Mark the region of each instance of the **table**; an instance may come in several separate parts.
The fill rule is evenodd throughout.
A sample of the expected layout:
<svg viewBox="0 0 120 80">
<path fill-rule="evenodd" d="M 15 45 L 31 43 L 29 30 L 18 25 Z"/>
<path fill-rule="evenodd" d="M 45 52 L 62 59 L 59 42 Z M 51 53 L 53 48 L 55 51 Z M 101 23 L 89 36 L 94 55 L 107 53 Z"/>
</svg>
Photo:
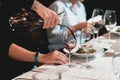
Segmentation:
<svg viewBox="0 0 120 80">
<path fill-rule="evenodd" d="M 67 68 L 64 68 L 64 70 L 63 67 L 60 65 L 44 65 L 39 67 L 27 72 L 20 75 L 12 79 L 13 80 L 34 80 L 33 77 L 33 75 L 38 74 L 44 73 L 46 71 L 51 73 L 55 73 L 53 72 L 58 70 L 58 68 L 62 67 L 63 70 L 61 71 L 66 72 L 66 74 L 64 73 L 64 75 L 63 75 L 61 80 L 116 80 L 115 75 L 113 73 L 111 65 L 111 61 L 112 59 L 113 53 L 107 52 L 104 52 L 100 53 L 96 55 L 94 56 L 96 57 L 93 57 L 89 58 L 89 62 L 90 60 L 89 64 L 95 67 L 92 69 L 86 69 L 83 64 L 85 63 L 85 59 L 83 58 L 76 57 L 72 57 L 73 64 L 74 63 L 80 64 L 75 68 L 72 68 L 72 72 L 69 72 L 69 69 L 67 72 Z M 111 34 L 112 39 L 115 39 L 115 43 L 110 46 L 109 48 L 115 48 L 119 46 L 120 48 L 120 39 L 119 41 L 120 36 L 116 36 L 113 34 Z M 107 38 L 107 34 L 102 35 L 106 38 Z"/>
</svg>

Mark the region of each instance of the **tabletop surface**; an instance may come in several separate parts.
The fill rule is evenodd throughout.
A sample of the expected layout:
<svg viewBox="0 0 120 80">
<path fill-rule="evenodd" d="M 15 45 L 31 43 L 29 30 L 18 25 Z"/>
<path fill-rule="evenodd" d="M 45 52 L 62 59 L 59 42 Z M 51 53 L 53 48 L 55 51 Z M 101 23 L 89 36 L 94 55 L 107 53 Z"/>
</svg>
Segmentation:
<svg viewBox="0 0 120 80">
<path fill-rule="evenodd" d="M 75 56 L 72 57 L 72 62 L 75 63 L 76 66 L 72 68 L 68 69 L 70 68 L 66 67 L 66 65 L 44 65 L 36 68 L 30 71 L 24 73 L 12 79 L 13 80 L 42 80 L 40 79 L 36 79 L 39 78 L 43 78 L 39 75 L 44 75 L 45 78 L 49 73 L 49 77 L 52 73 L 61 72 L 62 72 L 62 78 L 60 79 L 53 79 L 56 80 L 116 80 L 115 74 L 113 73 L 111 63 L 112 58 L 113 54 L 113 51 L 110 50 L 120 47 L 120 40 L 120 36 L 113 34 L 111 34 L 111 39 L 114 41 L 108 45 L 107 44 L 107 49 L 108 49 L 105 53 L 105 51 L 100 52 L 96 54 L 95 55 L 95 56 L 89 58 L 89 64 L 93 66 L 93 68 L 91 69 L 87 69 L 85 68 L 86 60 L 87 59 Z M 99 37 L 101 41 L 101 44 L 98 42 L 99 43 L 99 47 L 103 47 L 105 43 L 102 43 L 102 41 L 106 41 L 104 40 L 106 39 L 108 34 L 107 33 L 105 34 L 101 37 L 103 38 Z M 94 41 L 91 41 L 93 40 L 89 41 L 91 43 Z M 45 79 L 48 80 L 53 80 L 51 79 Z"/>
</svg>

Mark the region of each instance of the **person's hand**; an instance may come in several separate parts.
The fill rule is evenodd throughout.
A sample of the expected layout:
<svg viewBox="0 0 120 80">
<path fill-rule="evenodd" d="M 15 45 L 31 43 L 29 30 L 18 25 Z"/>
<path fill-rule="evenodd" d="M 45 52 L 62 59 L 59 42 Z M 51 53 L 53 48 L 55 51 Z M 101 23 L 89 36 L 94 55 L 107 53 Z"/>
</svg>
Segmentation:
<svg viewBox="0 0 120 80">
<path fill-rule="evenodd" d="M 82 22 L 80 23 L 79 23 L 71 27 L 71 29 L 74 33 L 75 32 L 79 30 L 85 29 L 85 32 L 90 32 L 93 26 L 92 23 L 86 22 Z"/>
<path fill-rule="evenodd" d="M 51 64 L 64 64 L 68 62 L 68 59 L 66 55 L 56 50 L 53 51 L 47 54 L 40 54 L 39 61 L 40 63 Z"/>
<path fill-rule="evenodd" d="M 59 17 L 56 12 L 53 11 L 46 7 L 36 0 L 35 0 L 33 4 L 31 9 L 35 11 L 44 21 L 43 29 L 44 27 L 44 29 L 51 28 L 58 24 L 60 20 Z"/>
<path fill-rule="evenodd" d="M 93 25 L 92 24 L 87 22 L 86 27 L 82 29 L 87 33 L 91 33 L 91 32 Z"/>
</svg>

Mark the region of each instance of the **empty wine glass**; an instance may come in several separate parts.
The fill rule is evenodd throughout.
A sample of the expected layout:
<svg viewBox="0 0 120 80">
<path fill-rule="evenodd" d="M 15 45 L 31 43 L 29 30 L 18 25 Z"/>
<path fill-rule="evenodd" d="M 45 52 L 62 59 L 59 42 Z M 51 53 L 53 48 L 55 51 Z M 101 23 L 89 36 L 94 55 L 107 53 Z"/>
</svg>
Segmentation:
<svg viewBox="0 0 120 80">
<path fill-rule="evenodd" d="M 116 76 L 116 80 L 120 80 L 120 52 L 115 50 L 114 54 L 112 58 L 112 66 L 113 72 Z"/>
<path fill-rule="evenodd" d="M 105 27 L 109 32 L 109 42 L 111 38 L 110 37 L 110 31 L 117 25 L 117 21 L 116 12 L 115 10 L 106 10 L 105 12 L 104 19 L 104 23 Z"/>
<path fill-rule="evenodd" d="M 64 44 L 64 49 L 66 49 L 69 55 L 69 61 L 68 66 L 70 67 L 74 66 L 71 64 L 71 50 L 75 48 L 77 42 L 76 38 L 74 34 L 69 27 L 64 27 L 62 38 L 63 46 Z"/>
<path fill-rule="evenodd" d="M 88 69 L 90 69 L 94 67 L 90 65 L 89 62 L 89 57 L 88 56 L 89 52 L 89 48 L 86 43 L 86 41 L 89 41 L 91 38 L 91 34 L 90 33 L 86 33 L 84 30 L 83 33 L 82 33 L 85 40 L 84 45 L 82 47 L 84 50 L 86 54 L 86 63 L 85 67 Z M 90 43 L 88 43 L 88 44 L 89 44 Z"/>
<path fill-rule="evenodd" d="M 93 10 L 92 17 L 93 30 L 94 34 L 94 39 L 95 37 L 98 41 L 99 31 L 102 27 L 103 29 L 103 22 L 104 10 L 103 9 L 99 9 L 97 8 Z"/>
</svg>

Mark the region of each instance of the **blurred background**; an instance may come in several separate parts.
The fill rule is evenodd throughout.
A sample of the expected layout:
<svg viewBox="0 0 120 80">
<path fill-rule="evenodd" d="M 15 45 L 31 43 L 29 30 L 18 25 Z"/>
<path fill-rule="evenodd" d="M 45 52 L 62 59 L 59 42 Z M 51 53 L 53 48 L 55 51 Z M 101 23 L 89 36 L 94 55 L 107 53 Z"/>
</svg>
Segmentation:
<svg viewBox="0 0 120 80">
<path fill-rule="evenodd" d="M 119 4 L 116 3 L 120 3 L 118 1 L 120 0 L 84 0 L 83 4 L 84 3 L 85 4 L 87 13 L 87 19 L 89 19 L 91 17 L 93 9 L 96 8 L 101 8 L 105 10 L 108 9 L 114 9 L 116 11 L 117 15 L 117 24 L 120 25 L 120 9 Z"/>
</svg>

